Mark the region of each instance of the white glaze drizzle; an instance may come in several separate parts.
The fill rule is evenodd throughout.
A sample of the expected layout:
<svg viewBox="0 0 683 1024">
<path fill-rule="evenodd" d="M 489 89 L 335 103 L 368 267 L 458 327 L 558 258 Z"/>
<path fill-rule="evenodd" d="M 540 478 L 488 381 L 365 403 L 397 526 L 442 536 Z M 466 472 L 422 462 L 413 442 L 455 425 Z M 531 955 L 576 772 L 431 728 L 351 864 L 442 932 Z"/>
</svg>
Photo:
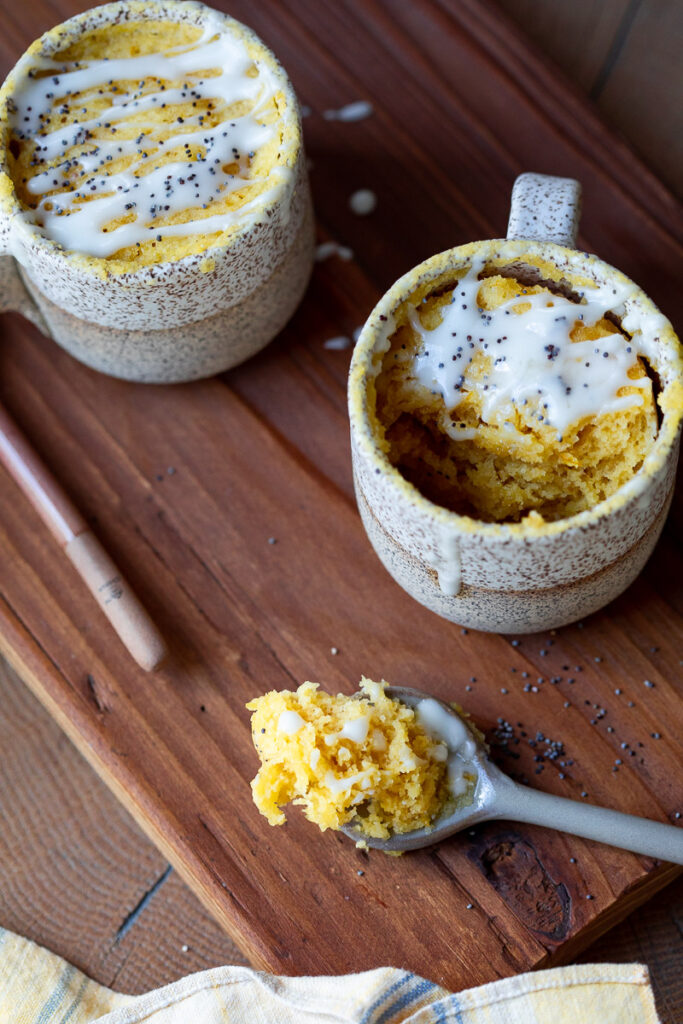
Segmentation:
<svg viewBox="0 0 683 1024">
<path fill-rule="evenodd" d="M 323 118 L 328 121 L 357 122 L 370 116 L 373 112 L 373 105 L 368 101 L 360 100 L 348 104 L 338 109 L 329 109 L 324 111 Z"/>
<path fill-rule="evenodd" d="M 455 712 L 451 712 L 438 701 L 432 698 L 425 698 L 417 703 L 415 710 L 416 719 L 425 732 L 439 744 L 444 744 L 448 749 L 447 765 L 450 792 L 456 797 L 463 795 L 472 781 L 466 777 L 478 774 L 472 760 L 477 750 L 476 744 L 465 724 Z"/>
<path fill-rule="evenodd" d="M 362 789 L 366 790 L 370 788 L 371 784 L 371 778 L 367 771 L 363 771 L 344 777 L 339 778 L 331 771 L 327 771 L 323 780 L 324 784 L 329 791 L 334 794 L 340 793 L 352 788 L 354 785 L 359 784 Z"/>
<path fill-rule="evenodd" d="M 349 198 L 349 206 L 352 212 L 358 216 L 366 216 L 372 213 L 375 209 L 377 205 L 377 196 L 371 189 L 361 189 L 354 192 Z"/>
<path fill-rule="evenodd" d="M 258 117 L 279 88 L 271 71 L 262 64 L 253 78 L 245 72 L 255 66 L 244 45 L 210 14 L 200 36 L 193 44 L 143 56 L 58 64 L 46 57 L 27 56 L 18 68 L 11 125 L 18 135 L 36 139 L 34 160 L 59 161 L 55 166 L 36 173 L 27 184 L 28 191 L 41 198 L 35 211 L 27 211 L 35 222 L 42 221 L 42 232 L 68 249 L 99 257 L 111 256 L 120 249 L 162 237 L 221 232 L 244 218 L 257 203 L 263 203 L 289 176 L 289 170 L 278 166 L 269 171 L 269 191 L 231 211 L 210 215 L 211 206 L 229 193 L 258 181 L 249 175 L 248 160 L 272 137 L 275 127 L 258 123 Z M 251 106 L 248 114 L 228 116 L 213 127 L 203 128 L 204 112 L 179 122 L 179 133 L 164 141 L 161 137 L 169 123 L 126 119 L 171 105 L 200 99 L 222 104 L 227 110 L 246 100 Z M 89 98 L 100 98 L 99 89 L 110 105 L 88 121 L 74 121 L 52 132 L 41 132 L 42 120 L 60 101 L 72 110 L 76 94 L 83 93 L 83 110 Z M 184 148 L 181 158 L 147 171 L 164 152 Z M 125 169 L 109 175 L 106 165 L 126 156 L 134 158 Z M 185 210 L 193 213 L 184 223 L 164 224 L 164 219 Z M 104 230 L 110 221 L 132 215 L 133 220 L 110 231 Z M 90 138 L 89 132 L 110 131 L 112 139 Z M 84 145 L 83 153 L 67 159 L 69 148 Z M 32 78 L 34 71 L 53 71 L 48 77 Z M 152 79 L 159 91 L 142 93 Z M 116 83 L 137 83 L 128 93 Z M 238 164 L 238 173 L 232 175 L 223 167 Z M 182 82 L 180 87 L 165 88 L 168 82 Z M 132 131 L 136 138 L 122 137 Z"/>
<path fill-rule="evenodd" d="M 323 342 L 323 346 L 326 350 L 335 351 L 341 351 L 350 347 L 352 343 L 351 339 L 347 336 L 341 335 L 327 339 Z"/>
<path fill-rule="evenodd" d="M 367 739 L 369 724 L 369 717 L 362 715 L 345 723 L 339 733 L 329 733 L 324 736 L 324 741 L 327 746 L 332 746 L 341 739 L 349 739 L 353 742 L 361 744 Z"/>
<path fill-rule="evenodd" d="M 452 530 L 446 527 L 439 528 L 437 548 L 431 556 L 424 556 L 427 563 L 436 571 L 440 589 L 446 596 L 455 597 L 459 594 L 462 584 L 460 551 L 458 538 Z"/>
<path fill-rule="evenodd" d="M 277 732 L 286 735 L 294 735 L 300 731 L 305 724 L 304 720 L 295 710 L 285 710 L 279 715 L 277 726 Z"/>
<path fill-rule="evenodd" d="M 345 723 L 340 733 L 340 737 L 349 739 L 353 742 L 360 744 L 364 742 L 367 737 L 369 726 L 369 716 L 360 716 Z"/>
<path fill-rule="evenodd" d="M 386 738 L 382 731 L 376 728 L 373 732 L 371 740 L 371 747 L 374 752 L 382 752 L 386 751 L 388 746 Z"/>
<path fill-rule="evenodd" d="M 518 296 L 487 312 L 478 306 L 479 274 L 486 261 L 475 261 L 455 286 L 451 303 L 443 308 L 441 323 L 431 331 L 422 326 L 415 310 L 409 311 L 410 323 L 421 344 L 414 360 L 415 377 L 422 385 L 442 395 L 447 409 L 452 410 L 469 390 L 479 393 L 482 405 L 481 419 L 489 423 L 499 413 L 529 404 L 540 423 L 552 425 L 561 437 L 569 425 L 607 412 L 643 404 L 642 394 L 617 395 L 621 388 L 630 385 L 650 393 L 652 381 L 645 375 L 632 380 L 626 372 L 636 363 L 636 345 L 618 331 L 593 341 L 572 342 L 569 335 L 577 320 L 592 326 L 608 312 L 621 310 L 636 286 L 587 288 L 581 305 L 548 292 Z M 490 356 L 490 364 L 483 378 L 471 378 L 468 370 L 475 355 Z M 454 422 L 449 433 L 455 440 L 474 437 L 473 428 L 463 428 Z M 518 315 L 512 309 L 525 302 L 532 308 Z"/>
<path fill-rule="evenodd" d="M 348 261 L 353 258 L 353 250 L 334 241 L 328 241 L 319 244 L 316 248 L 315 253 L 315 261 L 320 262 L 325 261 L 333 256 L 338 255 L 341 260 Z"/>
</svg>

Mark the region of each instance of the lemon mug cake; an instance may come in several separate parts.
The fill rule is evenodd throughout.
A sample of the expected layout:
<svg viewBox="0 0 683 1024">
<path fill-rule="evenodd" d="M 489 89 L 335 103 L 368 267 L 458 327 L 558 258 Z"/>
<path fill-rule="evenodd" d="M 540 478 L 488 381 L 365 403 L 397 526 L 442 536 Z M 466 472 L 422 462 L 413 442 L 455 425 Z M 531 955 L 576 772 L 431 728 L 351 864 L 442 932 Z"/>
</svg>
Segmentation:
<svg viewBox="0 0 683 1024">
<path fill-rule="evenodd" d="M 488 630 L 529 632 L 564 624 L 600 608 L 630 584 L 646 561 L 661 530 L 671 500 L 683 409 L 681 348 L 669 323 L 635 284 L 600 260 L 571 248 L 578 218 L 578 182 L 524 174 L 514 186 L 509 240 L 471 243 L 430 258 L 396 283 L 373 311 L 360 337 L 350 370 L 349 395 L 355 487 L 361 516 L 376 551 L 396 580 L 425 606 L 462 625 Z"/>
<path fill-rule="evenodd" d="M 300 300 L 312 267 L 313 225 L 297 102 L 283 69 L 256 36 L 240 23 L 199 3 L 170 0 L 135 0 L 92 9 L 53 29 L 34 43 L 9 75 L 0 93 L 0 237 L 5 254 L 1 257 L 2 305 L 27 313 L 75 356 L 102 371 L 135 380 L 178 381 L 209 375 L 235 365 L 267 343 L 285 323 Z M 16 276 L 14 260 L 36 309 L 32 310 Z"/>
</svg>

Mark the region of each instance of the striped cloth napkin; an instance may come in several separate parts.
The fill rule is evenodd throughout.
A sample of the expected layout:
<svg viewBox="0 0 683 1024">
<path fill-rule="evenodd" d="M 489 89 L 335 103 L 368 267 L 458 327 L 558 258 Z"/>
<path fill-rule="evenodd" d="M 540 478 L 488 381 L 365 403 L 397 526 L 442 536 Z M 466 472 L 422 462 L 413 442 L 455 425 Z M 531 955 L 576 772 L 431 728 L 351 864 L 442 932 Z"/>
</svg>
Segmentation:
<svg viewBox="0 0 683 1024">
<path fill-rule="evenodd" d="M 221 967 L 197 973 L 142 996 L 124 996 L 94 982 L 66 961 L 25 939 L 0 928 L 0 1023 L 5 1024 L 176 1024 L 354 1024 L 540 1024 L 659 1024 L 646 966 L 638 965 L 580 965 L 526 974 L 453 994 L 404 970 L 382 968 L 351 976 L 292 978 L 278 977 L 240 967 Z"/>
</svg>

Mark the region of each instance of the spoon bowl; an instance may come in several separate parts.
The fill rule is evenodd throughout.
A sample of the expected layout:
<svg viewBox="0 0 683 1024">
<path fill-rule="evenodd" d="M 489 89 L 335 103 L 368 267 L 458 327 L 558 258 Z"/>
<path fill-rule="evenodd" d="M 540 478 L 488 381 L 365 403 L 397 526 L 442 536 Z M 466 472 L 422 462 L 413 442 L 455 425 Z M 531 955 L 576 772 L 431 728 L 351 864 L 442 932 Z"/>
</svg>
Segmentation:
<svg viewBox="0 0 683 1024">
<path fill-rule="evenodd" d="M 365 835 L 357 818 L 342 828 L 343 833 L 355 841 L 389 853 L 410 851 L 438 843 L 461 830 L 487 820 L 505 819 L 544 826 L 625 849 L 643 855 L 683 865 L 683 829 L 605 808 L 551 795 L 514 782 L 490 760 L 484 743 L 450 705 L 425 693 L 405 687 L 393 686 L 386 689 L 388 696 L 439 724 L 430 731 L 449 747 L 449 759 L 465 754 L 466 763 L 476 775 L 474 789 L 456 800 L 454 809 L 447 809 L 431 826 L 404 833 L 394 833 L 385 839 Z M 452 719 L 457 723 L 450 736 L 448 723 Z"/>
</svg>

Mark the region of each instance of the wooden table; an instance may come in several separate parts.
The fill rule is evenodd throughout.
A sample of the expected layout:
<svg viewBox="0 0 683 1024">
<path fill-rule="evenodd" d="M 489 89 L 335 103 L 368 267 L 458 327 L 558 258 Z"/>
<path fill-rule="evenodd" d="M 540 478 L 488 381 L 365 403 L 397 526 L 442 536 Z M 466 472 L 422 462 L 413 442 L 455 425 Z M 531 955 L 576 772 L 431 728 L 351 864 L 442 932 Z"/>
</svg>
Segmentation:
<svg viewBox="0 0 683 1024">
<path fill-rule="evenodd" d="M 125 991 L 140 992 L 193 970 L 227 962 L 244 963 L 244 959 L 98 779 L 10 669 L 0 666 L 0 750 L 0 923 L 30 937 L 70 959 L 100 981 Z M 550 17 L 542 0 L 503 0 L 502 6 L 525 27 L 530 24 L 537 39 L 599 102 L 610 116 L 650 156 L 655 167 L 675 189 L 680 189 L 666 140 L 674 125 L 673 104 L 663 104 L 661 83 L 667 79 L 657 68 L 656 56 L 675 35 L 672 4 L 657 36 L 656 2 L 561 5 L 572 9 L 570 18 Z M 677 919 L 683 914 L 683 885 L 672 886 L 593 947 L 582 960 L 641 960 L 651 965 L 661 1014 L 672 1022 L 683 1015 L 683 988 L 676 963 Z M 36 19 L 27 5 L 18 15 L 6 47 L 17 53 L 36 32 L 52 24 L 53 12 L 36 4 Z M 630 93 L 635 78 L 639 83 L 637 106 Z M 642 113 L 646 103 L 652 105 L 649 118 Z M 639 57 L 647 56 L 645 73 Z"/>
</svg>

